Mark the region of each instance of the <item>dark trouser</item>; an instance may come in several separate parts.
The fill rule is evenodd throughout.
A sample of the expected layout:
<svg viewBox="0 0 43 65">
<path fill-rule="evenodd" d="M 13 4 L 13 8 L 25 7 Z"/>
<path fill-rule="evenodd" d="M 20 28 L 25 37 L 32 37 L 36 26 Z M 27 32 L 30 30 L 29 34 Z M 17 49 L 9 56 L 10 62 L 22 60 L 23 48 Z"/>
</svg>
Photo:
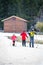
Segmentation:
<svg viewBox="0 0 43 65">
<path fill-rule="evenodd" d="M 30 48 L 31 46 L 34 47 L 34 37 L 30 37 Z"/>
<path fill-rule="evenodd" d="M 13 42 L 13 46 L 15 46 L 15 39 Z"/>
<path fill-rule="evenodd" d="M 26 48 L 26 40 L 22 40 L 22 46 L 25 46 Z"/>
</svg>

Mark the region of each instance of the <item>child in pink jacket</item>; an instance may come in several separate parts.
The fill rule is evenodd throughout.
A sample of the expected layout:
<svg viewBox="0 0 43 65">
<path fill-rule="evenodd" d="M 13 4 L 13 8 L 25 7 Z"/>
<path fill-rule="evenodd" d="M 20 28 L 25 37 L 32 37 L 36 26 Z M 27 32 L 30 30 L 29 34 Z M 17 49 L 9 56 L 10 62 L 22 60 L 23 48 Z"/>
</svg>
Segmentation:
<svg viewBox="0 0 43 65">
<path fill-rule="evenodd" d="M 13 36 L 11 36 L 11 38 L 13 42 L 13 44 L 11 45 L 15 46 L 15 41 L 17 37 L 15 37 L 17 36 L 13 34 Z"/>
</svg>

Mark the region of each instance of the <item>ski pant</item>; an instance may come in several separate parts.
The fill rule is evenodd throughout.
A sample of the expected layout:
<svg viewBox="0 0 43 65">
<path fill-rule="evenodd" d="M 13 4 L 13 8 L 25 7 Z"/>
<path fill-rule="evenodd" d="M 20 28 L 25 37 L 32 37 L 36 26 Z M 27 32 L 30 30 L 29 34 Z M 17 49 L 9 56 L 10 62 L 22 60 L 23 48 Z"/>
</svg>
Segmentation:
<svg viewBox="0 0 43 65">
<path fill-rule="evenodd" d="M 34 37 L 30 37 L 30 48 L 31 46 L 34 47 Z"/>
<path fill-rule="evenodd" d="M 25 46 L 26 48 L 26 40 L 22 40 L 22 46 Z"/>
<path fill-rule="evenodd" d="M 12 45 L 15 46 L 15 40 L 14 40 Z"/>
</svg>

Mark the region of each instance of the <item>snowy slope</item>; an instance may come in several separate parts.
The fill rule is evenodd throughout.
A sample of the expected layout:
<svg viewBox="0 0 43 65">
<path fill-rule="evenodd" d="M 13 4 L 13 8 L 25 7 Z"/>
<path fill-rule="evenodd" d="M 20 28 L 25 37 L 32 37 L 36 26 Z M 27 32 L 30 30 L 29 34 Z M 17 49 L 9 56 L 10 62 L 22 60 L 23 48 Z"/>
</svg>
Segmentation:
<svg viewBox="0 0 43 65">
<path fill-rule="evenodd" d="M 8 39 L 5 34 L 2 34 L 2 37 L 0 33 L 0 65 L 43 65 L 43 45 L 41 44 L 42 45 L 38 44 L 35 44 L 35 47 L 33 48 L 28 47 L 30 46 L 26 47 L 22 47 L 21 43 L 20 42 L 16 42 L 16 47 L 13 47 L 12 44 L 12 40 Z M 9 33 L 8 35 L 10 35 Z M 12 35 L 12 34 L 11 33 L 11 35 Z M 28 45 L 29 45 L 29 44 L 28 43 Z M 36 48 L 37 47 L 39 48 Z"/>
</svg>

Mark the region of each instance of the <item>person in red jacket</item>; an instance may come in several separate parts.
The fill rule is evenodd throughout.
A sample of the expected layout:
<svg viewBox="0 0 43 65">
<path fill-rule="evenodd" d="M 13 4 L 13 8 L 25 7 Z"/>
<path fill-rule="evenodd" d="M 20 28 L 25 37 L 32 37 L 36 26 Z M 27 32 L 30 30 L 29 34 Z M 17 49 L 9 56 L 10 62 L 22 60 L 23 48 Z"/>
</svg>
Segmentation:
<svg viewBox="0 0 43 65">
<path fill-rule="evenodd" d="M 26 48 L 26 36 L 28 39 L 28 37 L 25 31 L 24 31 L 20 34 L 22 38 L 22 46 L 25 46 Z"/>
<path fill-rule="evenodd" d="M 17 37 L 16 37 L 14 33 L 12 37 L 11 35 L 11 38 L 13 42 L 13 44 L 11 45 L 15 46 L 15 41 Z"/>
</svg>

